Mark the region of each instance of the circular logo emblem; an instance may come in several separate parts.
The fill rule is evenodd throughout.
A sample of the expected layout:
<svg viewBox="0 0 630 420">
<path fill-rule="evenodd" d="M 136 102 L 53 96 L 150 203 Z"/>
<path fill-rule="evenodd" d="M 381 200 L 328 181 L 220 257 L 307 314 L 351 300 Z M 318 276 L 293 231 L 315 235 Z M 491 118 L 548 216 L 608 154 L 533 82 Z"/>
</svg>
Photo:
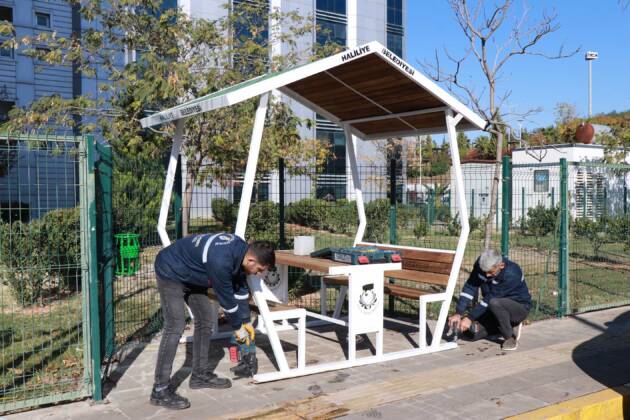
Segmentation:
<svg viewBox="0 0 630 420">
<path fill-rule="evenodd" d="M 263 278 L 264 283 L 266 284 L 268 288 L 272 290 L 277 288 L 279 286 L 280 282 L 280 278 L 279 274 L 277 270 L 268 270 Z"/>
<path fill-rule="evenodd" d="M 362 312 L 366 313 L 370 313 L 374 311 L 377 305 L 377 296 L 374 290 L 374 284 L 368 284 L 363 287 L 363 291 L 359 297 L 359 308 Z"/>
</svg>

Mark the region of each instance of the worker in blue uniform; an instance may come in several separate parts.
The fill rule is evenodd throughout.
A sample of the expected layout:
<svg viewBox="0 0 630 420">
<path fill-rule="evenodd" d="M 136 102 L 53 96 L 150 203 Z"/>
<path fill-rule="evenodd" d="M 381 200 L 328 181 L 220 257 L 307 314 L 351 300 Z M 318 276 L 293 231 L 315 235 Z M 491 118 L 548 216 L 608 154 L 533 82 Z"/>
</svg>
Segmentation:
<svg viewBox="0 0 630 420">
<path fill-rule="evenodd" d="M 221 233 L 195 235 L 183 238 L 164 248 L 158 253 L 155 263 L 155 271 L 164 321 L 164 328 L 157 357 L 154 384 L 150 399 L 151 404 L 174 409 L 184 409 L 190 406 L 189 400 L 181 396 L 169 385 L 172 368 L 178 344 L 186 324 L 186 304 L 191 309 L 194 319 L 192 372 L 189 384 L 190 388 L 230 388 L 230 379 L 218 377 L 208 366 L 208 353 L 212 330 L 210 301 L 207 294 L 208 288 L 212 287 L 239 343 L 254 340 L 255 333 L 250 321 L 249 292 L 246 280 L 247 275 L 259 274 L 275 265 L 275 252 L 273 244 L 267 241 L 256 241 L 250 244 L 234 234 Z"/>
<path fill-rule="evenodd" d="M 531 298 L 522 269 L 518 264 L 506 258 L 502 257 L 500 253 L 492 249 L 485 249 L 475 263 L 474 267 L 460 294 L 455 314 L 449 318 L 449 326 L 467 334 L 463 335 L 474 341 L 493 335 L 500 334 L 504 340 L 502 346 L 503 350 L 517 350 L 522 323 L 526 318 L 531 308 Z M 473 302 L 477 301 L 479 289 L 481 289 L 482 297 L 468 312 L 467 316 L 464 316 L 466 310 Z M 513 330 L 518 325 L 517 332 Z"/>
</svg>

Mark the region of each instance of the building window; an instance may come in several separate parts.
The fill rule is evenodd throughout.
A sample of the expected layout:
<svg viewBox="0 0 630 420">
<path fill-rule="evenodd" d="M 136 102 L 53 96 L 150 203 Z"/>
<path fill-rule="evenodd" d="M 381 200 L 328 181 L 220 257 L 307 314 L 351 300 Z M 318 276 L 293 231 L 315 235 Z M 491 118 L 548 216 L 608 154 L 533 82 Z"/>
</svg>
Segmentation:
<svg viewBox="0 0 630 420">
<path fill-rule="evenodd" d="M 35 13 L 36 20 L 36 24 L 38 27 L 51 28 L 51 17 L 50 13 L 38 12 Z"/>
<path fill-rule="evenodd" d="M 9 119 L 8 114 L 11 109 L 15 106 L 15 102 L 9 101 L 0 101 L 0 123 L 2 123 L 8 120 Z"/>
<path fill-rule="evenodd" d="M 10 58 L 14 58 L 14 51 L 13 46 L 2 45 L 10 39 L 7 37 L 0 37 L 0 57 Z M 0 6 L 0 21 L 12 23 L 13 21 L 13 8 L 5 6 Z"/>
<path fill-rule="evenodd" d="M 549 170 L 534 170 L 534 192 L 549 192 Z"/>
<path fill-rule="evenodd" d="M 316 7 L 317 11 L 321 11 L 334 13 L 342 15 L 346 15 L 346 0 L 316 0 Z"/>
<path fill-rule="evenodd" d="M 388 31 L 387 34 L 387 48 L 394 53 L 400 57 L 402 57 L 403 53 L 403 35 L 401 34 Z"/>
<path fill-rule="evenodd" d="M 402 0 L 387 0 L 387 47 L 398 56 L 403 57 L 403 35 L 404 37 L 403 19 Z"/>
<path fill-rule="evenodd" d="M 13 9 L 10 7 L 4 6 L 0 6 L 0 21 L 3 21 L 12 23 L 13 21 Z"/>
<path fill-rule="evenodd" d="M 336 199 L 346 198 L 346 147 L 345 136 L 343 132 L 332 124 L 321 121 L 321 125 L 331 125 L 326 128 L 317 128 L 316 135 L 319 140 L 330 144 L 330 148 L 331 155 L 327 158 L 325 163 L 319 168 L 316 189 L 316 198 Z"/>
<path fill-rule="evenodd" d="M 342 46 L 346 46 L 347 34 L 347 27 L 346 4 L 345 0 L 317 0 L 316 19 L 317 28 L 316 39 L 317 44 L 322 45 L 329 43 L 334 43 Z"/>
</svg>

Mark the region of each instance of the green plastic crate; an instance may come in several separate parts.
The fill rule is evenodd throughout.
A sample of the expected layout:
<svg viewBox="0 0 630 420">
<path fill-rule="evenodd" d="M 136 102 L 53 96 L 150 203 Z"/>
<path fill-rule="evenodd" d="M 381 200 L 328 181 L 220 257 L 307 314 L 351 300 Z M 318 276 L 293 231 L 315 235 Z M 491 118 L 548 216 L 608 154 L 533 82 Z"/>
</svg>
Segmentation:
<svg viewBox="0 0 630 420">
<path fill-rule="evenodd" d="M 139 238 L 139 234 L 128 233 L 114 234 L 117 247 L 119 251 L 117 258 L 116 275 L 123 276 L 133 276 L 139 269 L 141 264 L 139 257 L 140 251 Z"/>
</svg>

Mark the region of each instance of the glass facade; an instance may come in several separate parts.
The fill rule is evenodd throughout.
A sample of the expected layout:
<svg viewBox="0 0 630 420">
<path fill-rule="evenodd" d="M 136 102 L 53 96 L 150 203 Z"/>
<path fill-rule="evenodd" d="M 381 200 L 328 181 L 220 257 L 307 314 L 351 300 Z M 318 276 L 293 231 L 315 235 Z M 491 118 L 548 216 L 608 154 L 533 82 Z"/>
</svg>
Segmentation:
<svg viewBox="0 0 630 420">
<path fill-rule="evenodd" d="M 344 132 L 334 124 L 317 114 L 316 121 L 316 136 L 319 140 L 331 143 L 331 155 L 320 169 L 316 185 L 316 197 L 330 200 L 346 198 L 347 185 L 346 170 L 346 148 Z M 316 0 L 316 22 L 317 26 L 316 41 L 320 46 L 328 43 L 333 43 L 346 47 L 347 36 L 346 0 Z"/>
<path fill-rule="evenodd" d="M 317 128 L 316 133 L 317 138 L 322 141 L 329 142 L 331 146 L 331 155 L 319 170 L 319 174 L 317 182 L 316 193 L 316 198 L 329 198 L 340 199 L 346 197 L 346 153 L 345 136 L 342 130 L 329 127 L 331 128 Z"/>
<path fill-rule="evenodd" d="M 403 18 L 403 13 L 402 0 L 387 0 L 387 48 L 389 49 L 397 55 L 401 57 L 403 56 L 403 39 L 404 35 Z"/>
<path fill-rule="evenodd" d="M 337 14 L 346 15 L 346 0 L 316 0 L 316 7 L 317 11 L 331 12 Z"/>
</svg>

